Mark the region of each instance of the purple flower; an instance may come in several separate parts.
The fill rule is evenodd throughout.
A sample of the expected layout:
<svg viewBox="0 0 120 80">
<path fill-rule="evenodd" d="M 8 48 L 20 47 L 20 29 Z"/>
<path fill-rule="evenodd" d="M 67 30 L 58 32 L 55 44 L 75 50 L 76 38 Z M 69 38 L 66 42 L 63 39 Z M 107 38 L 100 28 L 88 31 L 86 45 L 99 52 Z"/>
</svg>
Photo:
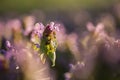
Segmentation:
<svg viewBox="0 0 120 80">
<path fill-rule="evenodd" d="M 6 43 L 6 47 L 9 49 L 12 47 L 10 41 L 7 40 Z"/>
<path fill-rule="evenodd" d="M 36 23 L 32 32 L 31 37 L 31 41 L 36 44 L 39 44 L 40 40 L 40 39 L 42 36 L 42 34 L 44 30 L 44 25 L 41 23 Z"/>
</svg>

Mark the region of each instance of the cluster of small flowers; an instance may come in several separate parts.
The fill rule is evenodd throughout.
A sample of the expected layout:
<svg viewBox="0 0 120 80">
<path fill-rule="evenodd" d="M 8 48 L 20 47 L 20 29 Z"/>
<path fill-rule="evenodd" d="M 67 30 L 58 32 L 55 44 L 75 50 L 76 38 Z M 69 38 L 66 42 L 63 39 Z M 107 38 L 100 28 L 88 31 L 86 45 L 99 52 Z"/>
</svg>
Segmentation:
<svg viewBox="0 0 120 80">
<path fill-rule="evenodd" d="M 116 30 L 113 30 L 114 28 L 113 28 L 114 26 L 113 27 L 110 27 L 108 28 L 108 26 L 107 27 L 104 25 L 104 23 L 101 22 L 97 24 L 96 26 L 93 25 L 93 23 L 89 22 L 86 27 L 87 28 L 89 34 L 87 34 L 86 36 L 80 39 L 80 41 L 79 44 L 81 44 L 81 45 L 78 45 L 78 43 L 77 40 L 79 40 L 77 37 L 76 39 L 74 38 L 74 41 L 72 41 L 73 39 L 71 40 L 72 42 L 69 43 L 70 44 L 73 43 L 72 45 L 74 45 L 72 46 L 73 48 L 72 48 L 73 50 L 70 49 L 73 55 L 73 54 L 75 59 L 76 59 L 75 63 L 72 63 L 72 66 L 70 66 L 70 69 L 69 72 L 67 72 L 65 73 L 65 78 L 66 78 L 66 80 L 73 80 L 74 78 L 75 80 L 82 80 L 85 79 L 85 80 L 88 80 L 91 79 L 90 76 L 94 76 L 92 75 L 95 72 L 95 69 L 96 69 L 96 64 L 100 64 L 100 63 L 97 63 L 98 60 L 97 59 L 98 59 L 98 57 L 101 57 L 101 59 L 100 60 L 104 60 L 106 64 L 107 65 L 113 68 L 113 66 L 116 66 L 117 67 L 119 65 L 120 55 L 119 52 L 120 52 L 120 40 L 115 38 L 115 35 L 113 36 L 113 34 L 117 34 L 115 32 L 112 32 Z M 111 32 L 108 32 L 108 29 L 111 30 Z M 75 50 L 76 52 L 75 53 L 73 52 L 72 51 L 74 51 Z M 73 43 L 75 41 L 75 42 L 77 42 L 77 44 L 76 43 Z M 74 47 L 77 47 L 74 49 Z M 110 35 L 109 33 L 111 33 Z M 77 48 L 79 49 L 77 50 Z M 76 55 L 75 53 L 77 53 Z M 71 39 L 71 37 L 70 38 Z M 81 49 L 81 48 L 83 48 Z M 101 55 L 103 55 L 101 56 Z M 75 36 L 74 36 L 75 37 Z M 74 47 L 73 47 L 74 46 Z M 79 48 L 78 47 L 79 47 Z M 113 65 L 112 64 L 113 64 Z M 111 65 L 112 65 L 112 66 Z M 97 73 L 96 74 L 97 74 Z M 116 74 L 117 74 L 117 73 Z"/>
<path fill-rule="evenodd" d="M 51 22 L 45 26 L 41 23 L 35 23 L 35 19 L 33 16 L 29 16 L 25 18 L 24 17 L 23 23 L 18 19 L 14 19 L 7 22 L 8 23 L 2 22 L 0 22 L 0 49 L 1 47 L 0 54 L 0 60 L 5 68 L 6 69 L 8 69 L 12 57 L 15 64 L 15 69 L 20 70 L 20 69 L 24 70 L 27 77 L 26 79 L 28 80 L 31 75 L 32 71 L 34 72 L 34 69 L 36 72 L 36 68 L 38 70 L 36 74 L 39 73 L 39 67 L 45 65 L 44 63 L 46 62 L 46 58 L 52 62 L 52 66 L 55 66 L 55 63 L 61 67 L 63 67 L 67 70 L 69 65 L 69 71 L 64 74 L 61 74 L 65 76 L 66 80 L 74 80 L 72 79 L 79 80 L 83 79 L 87 80 L 87 79 L 92 73 L 94 71 L 95 65 L 97 61 L 97 57 L 102 55 L 102 59 L 104 59 L 107 63 L 108 64 L 115 64 L 119 63 L 120 57 L 119 53 L 120 51 L 120 40 L 115 38 L 114 34 L 116 33 L 114 26 L 109 26 L 103 22 L 98 23 L 95 27 L 92 22 L 89 22 L 86 27 L 88 35 L 87 33 L 85 36 L 78 35 L 76 32 L 74 32 L 67 34 L 65 27 L 60 22 L 60 25 L 53 22 Z M 55 62 L 56 58 L 56 49 L 58 45 L 58 54 L 57 62 Z M 72 54 L 72 58 L 68 57 Z M 6 41 L 6 43 L 4 46 L 4 41 Z M 1 40 L 5 38 L 7 40 Z M 43 68 L 42 70 L 43 70 L 47 68 Z M 40 79 L 39 75 L 37 76 Z M 58 30 L 58 26 L 60 26 L 59 28 Z M 39 58 L 41 59 L 39 62 Z"/>
<path fill-rule="evenodd" d="M 52 66 L 55 66 L 56 54 L 55 52 L 57 47 L 56 30 L 57 31 L 59 31 L 58 28 L 59 25 L 57 25 L 53 22 L 52 22 L 45 27 L 44 26 L 41 22 L 40 24 L 38 23 L 36 24 L 34 29 L 32 33 L 31 41 L 33 42 L 33 48 L 36 50 L 41 52 L 40 56 L 43 63 L 45 63 L 46 57 L 49 57 L 52 62 Z"/>
<path fill-rule="evenodd" d="M 34 78 L 39 79 L 49 80 L 50 78 L 49 72 L 48 69 L 48 65 L 47 65 L 49 61 L 44 64 L 42 63 L 45 63 L 47 57 L 52 62 L 52 66 L 55 66 L 56 54 L 57 43 L 56 34 L 59 30 L 58 27 L 60 25 L 53 22 L 51 22 L 45 26 L 41 23 L 35 23 L 33 16 L 28 16 L 30 17 L 26 17 L 24 21 L 24 25 L 21 24 L 23 23 L 18 19 L 14 19 L 7 22 L 8 23 L 2 22 L 0 24 L 1 31 L 0 34 L 0 63 L 2 63 L 0 66 L 0 70 L 3 70 L 3 68 L 8 71 L 12 71 L 11 74 L 14 74 L 15 71 L 15 74 L 20 73 L 17 75 L 21 76 L 22 71 L 23 72 L 25 76 L 26 80 L 30 80 Z M 32 76 L 33 75 L 29 73 L 33 73 L 34 71 L 37 72 L 36 75 Z M 41 72 L 39 72 L 35 71 L 37 70 Z M 0 79 L 4 79 L 2 78 L 0 77 Z M 23 28 L 22 26 L 23 26 L 25 27 Z M 33 65 L 34 62 L 34 67 Z M 27 69 L 25 68 L 28 67 Z M 30 66 L 32 67 L 29 67 Z M 45 76 L 42 76 L 43 75 Z"/>
</svg>

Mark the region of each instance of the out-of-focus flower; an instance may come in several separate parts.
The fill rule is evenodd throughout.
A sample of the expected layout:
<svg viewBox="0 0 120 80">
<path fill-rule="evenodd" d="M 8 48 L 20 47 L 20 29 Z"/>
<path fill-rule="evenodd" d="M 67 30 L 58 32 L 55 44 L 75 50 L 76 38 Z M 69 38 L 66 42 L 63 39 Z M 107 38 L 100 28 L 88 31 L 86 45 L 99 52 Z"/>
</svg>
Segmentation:
<svg viewBox="0 0 120 80">
<path fill-rule="evenodd" d="M 39 41 L 42 36 L 42 34 L 44 30 L 45 27 L 44 26 L 42 23 L 36 23 L 34 27 L 33 31 L 31 35 L 31 41 L 36 44 L 39 44 L 40 41 Z M 39 40 L 38 41 L 38 39 L 39 39 Z"/>
<path fill-rule="evenodd" d="M 19 19 L 12 19 L 14 20 L 9 20 L 6 26 L 6 31 L 7 31 L 6 34 L 8 31 L 12 31 L 13 32 L 9 32 L 12 33 L 11 37 L 13 37 L 13 42 L 16 44 L 20 43 L 22 39 L 22 25 Z M 8 30 L 9 28 L 11 30 Z M 8 28 L 8 29 L 7 29 L 7 28 Z"/>
<path fill-rule="evenodd" d="M 33 29 L 35 21 L 35 17 L 33 16 L 28 16 L 23 19 L 25 31 L 24 30 L 24 35 L 27 36 L 28 36 Z"/>
<path fill-rule="evenodd" d="M 21 79 L 23 78 L 19 77 L 23 74 L 18 74 L 20 75 L 17 74 L 21 72 L 23 73 L 24 77 L 24 80 L 40 80 L 38 79 L 43 80 L 48 80 L 52 79 L 52 76 L 50 76 L 49 71 L 48 65 L 46 64 L 43 65 L 41 61 L 40 60 L 38 55 L 35 54 L 38 53 L 34 51 L 31 47 L 27 47 L 26 43 L 22 42 L 24 43 L 13 46 L 11 43 L 11 47 L 10 44 L 10 42 L 9 41 L 5 42 L 7 43 L 7 46 L 12 48 L 13 49 L 8 50 L 5 57 L 8 62 L 10 66 L 9 67 L 9 71 L 15 72 L 15 73 L 17 76 L 17 78 Z M 12 74 L 14 74 L 13 72 Z"/>
<path fill-rule="evenodd" d="M 90 22 L 88 22 L 86 26 L 88 31 L 91 32 L 93 32 L 95 30 L 95 26 Z"/>
<path fill-rule="evenodd" d="M 57 38 L 57 41 L 59 45 L 58 44 L 58 48 L 60 51 L 64 51 L 66 49 L 66 45 L 67 35 L 65 27 L 62 23 L 57 23 L 60 24 L 59 29 L 59 31 L 56 31 L 56 36 L 59 36 L 55 38 Z"/>
<path fill-rule="evenodd" d="M 87 26 L 88 31 L 90 31 L 90 34 L 86 36 L 83 40 L 84 41 L 81 41 L 84 47 L 88 49 L 90 48 L 88 47 L 91 47 L 92 45 L 96 45 L 106 42 L 104 43 L 111 41 L 112 39 L 113 38 L 109 37 L 109 34 L 108 36 L 106 29 L 105 31 L 105 27 L 103 23 L 98 23 L 95 28 L 94 25 L 92 23 L 88 23 Z M 91 32 L 91 30 L 92 30 L 92 31 Z"/>
<path fill-rule="evenodd" d="M 33 48 L 38 51 L 40 47 L 40 44 L 41 38 L 43 34 L 44 28 L 45 28 L 43 24 L 41 23 L 36 23 L 32 32 L 31 36 L 31 40 L 33 44 Z"/>
<path fill-rule="evenodd" d="M 25 80 L 49 80 L 53 77 L 51 75 L 50 77 L 48 65 L 46 64 L 43 65 L 41 61 L 39 59 L 39 55 L 38 57 L 35 53 L 34 55 L 35 52 L 29 49 L 25 48 L 22 47 L 22 48 L 17 51 L 17 53 L 15 53 L 16 60 L 19 65 L 21 69 L 24 74 Z"/>
<path fill-rule="evenodd" d="M 104 55 L 105 59 L 109 65 L 113 67 L 113 64 L 114 66 L 119 64 L 120 58 L 120 53 L 119 55 L 120 49 L 120 40 L 118 38 L 117 40 L 115 39 L 113 40 L 111 41 L 113 42 L 106 43 L 105 46 L 105 54 Z"/>
<path fill-rule="evenodd" d="M 103 14 L 100 18 L 100 22 L 104 25 L 104 29 L 109 36 L 114 36 L 115 35 L 116 27 L 115 21 L 113 16 L 110 14 Z"/>
<path fill-rule="evenodd" d="M 12 47 L 10 42 L 8 41 L 6 41 L 6 47 L 9 49 Z"/>
<path fill-rule="evenodd" d="M 104 53 L 97 52 L 100 51 L 104 50 L 103 51 L 105 52 L 104 48 L 105 49 L 103 46 L 107 44 L 107 45 L 112 46 L 115 39 L 115 38 L 112 37 L 108 34 L 110 33 L 106 31 L 108 31 L 105 27 L 105 26 L 102 22 L 98 23 L 95 27 L 90 21 L 87 25 L 87 28 L 89 32 L 89 34 L 83 38 L 83 41 L 82 38 L 80 42 L 81 42 L 83 46 L 83 50 L 82 55 L 83 53 L 82 60 L 85 64 L 85 65 L 81 70 L 80 66 L 77 71 L 77 69 L 73 70 L 75 71 L 75 73 L 71 72 L 69 73 L 72 73 L 73 77 L 70 77 L 72 78 L 68 80 L 77 79 L 79 80 L 80 79 L 87 79 L 90 75 L 91 77 L 91 75 L 94 71 L 96 60 L 99 55 L 104 55 Z M 82 76 L 80 76 L 76 74 L 80 74 Z M 108 51 L 105 55 L 107 56 L 108 54 L 107 55 Z M 110 57 L 110 54 L 109 55 Z"/>
<path fill-rule="evenodd" d="M 68 35 L 66 39 L 67 39 L 66 42 L 68 46 L 68 47 L 74 56 L 76 60 L 80 60 L 80 55 L 81 57 L 80 52 L 78 45 L 78 35 L 75 33 L 70 33 L 72 34 Z"/>
<path fill-rule="evenodd" d="M 114 46 L 118 47 L 119 49 L 120 47 L 120 40 L 119 39 L 115 41 L 114 42 Z"/>
<path fill-rule="evenodd" d="M 75 79 L 76 80 L 85 79 L 84 74 L 83 70 L 84 72 L 85 63 L 84 62 L 77 62 L 75 65 L 71 64 L 70 63 L 70 67 L 71 67 L 69 72 L 65 73 L 65 80 L 74 80 Z"/>
</svg>

